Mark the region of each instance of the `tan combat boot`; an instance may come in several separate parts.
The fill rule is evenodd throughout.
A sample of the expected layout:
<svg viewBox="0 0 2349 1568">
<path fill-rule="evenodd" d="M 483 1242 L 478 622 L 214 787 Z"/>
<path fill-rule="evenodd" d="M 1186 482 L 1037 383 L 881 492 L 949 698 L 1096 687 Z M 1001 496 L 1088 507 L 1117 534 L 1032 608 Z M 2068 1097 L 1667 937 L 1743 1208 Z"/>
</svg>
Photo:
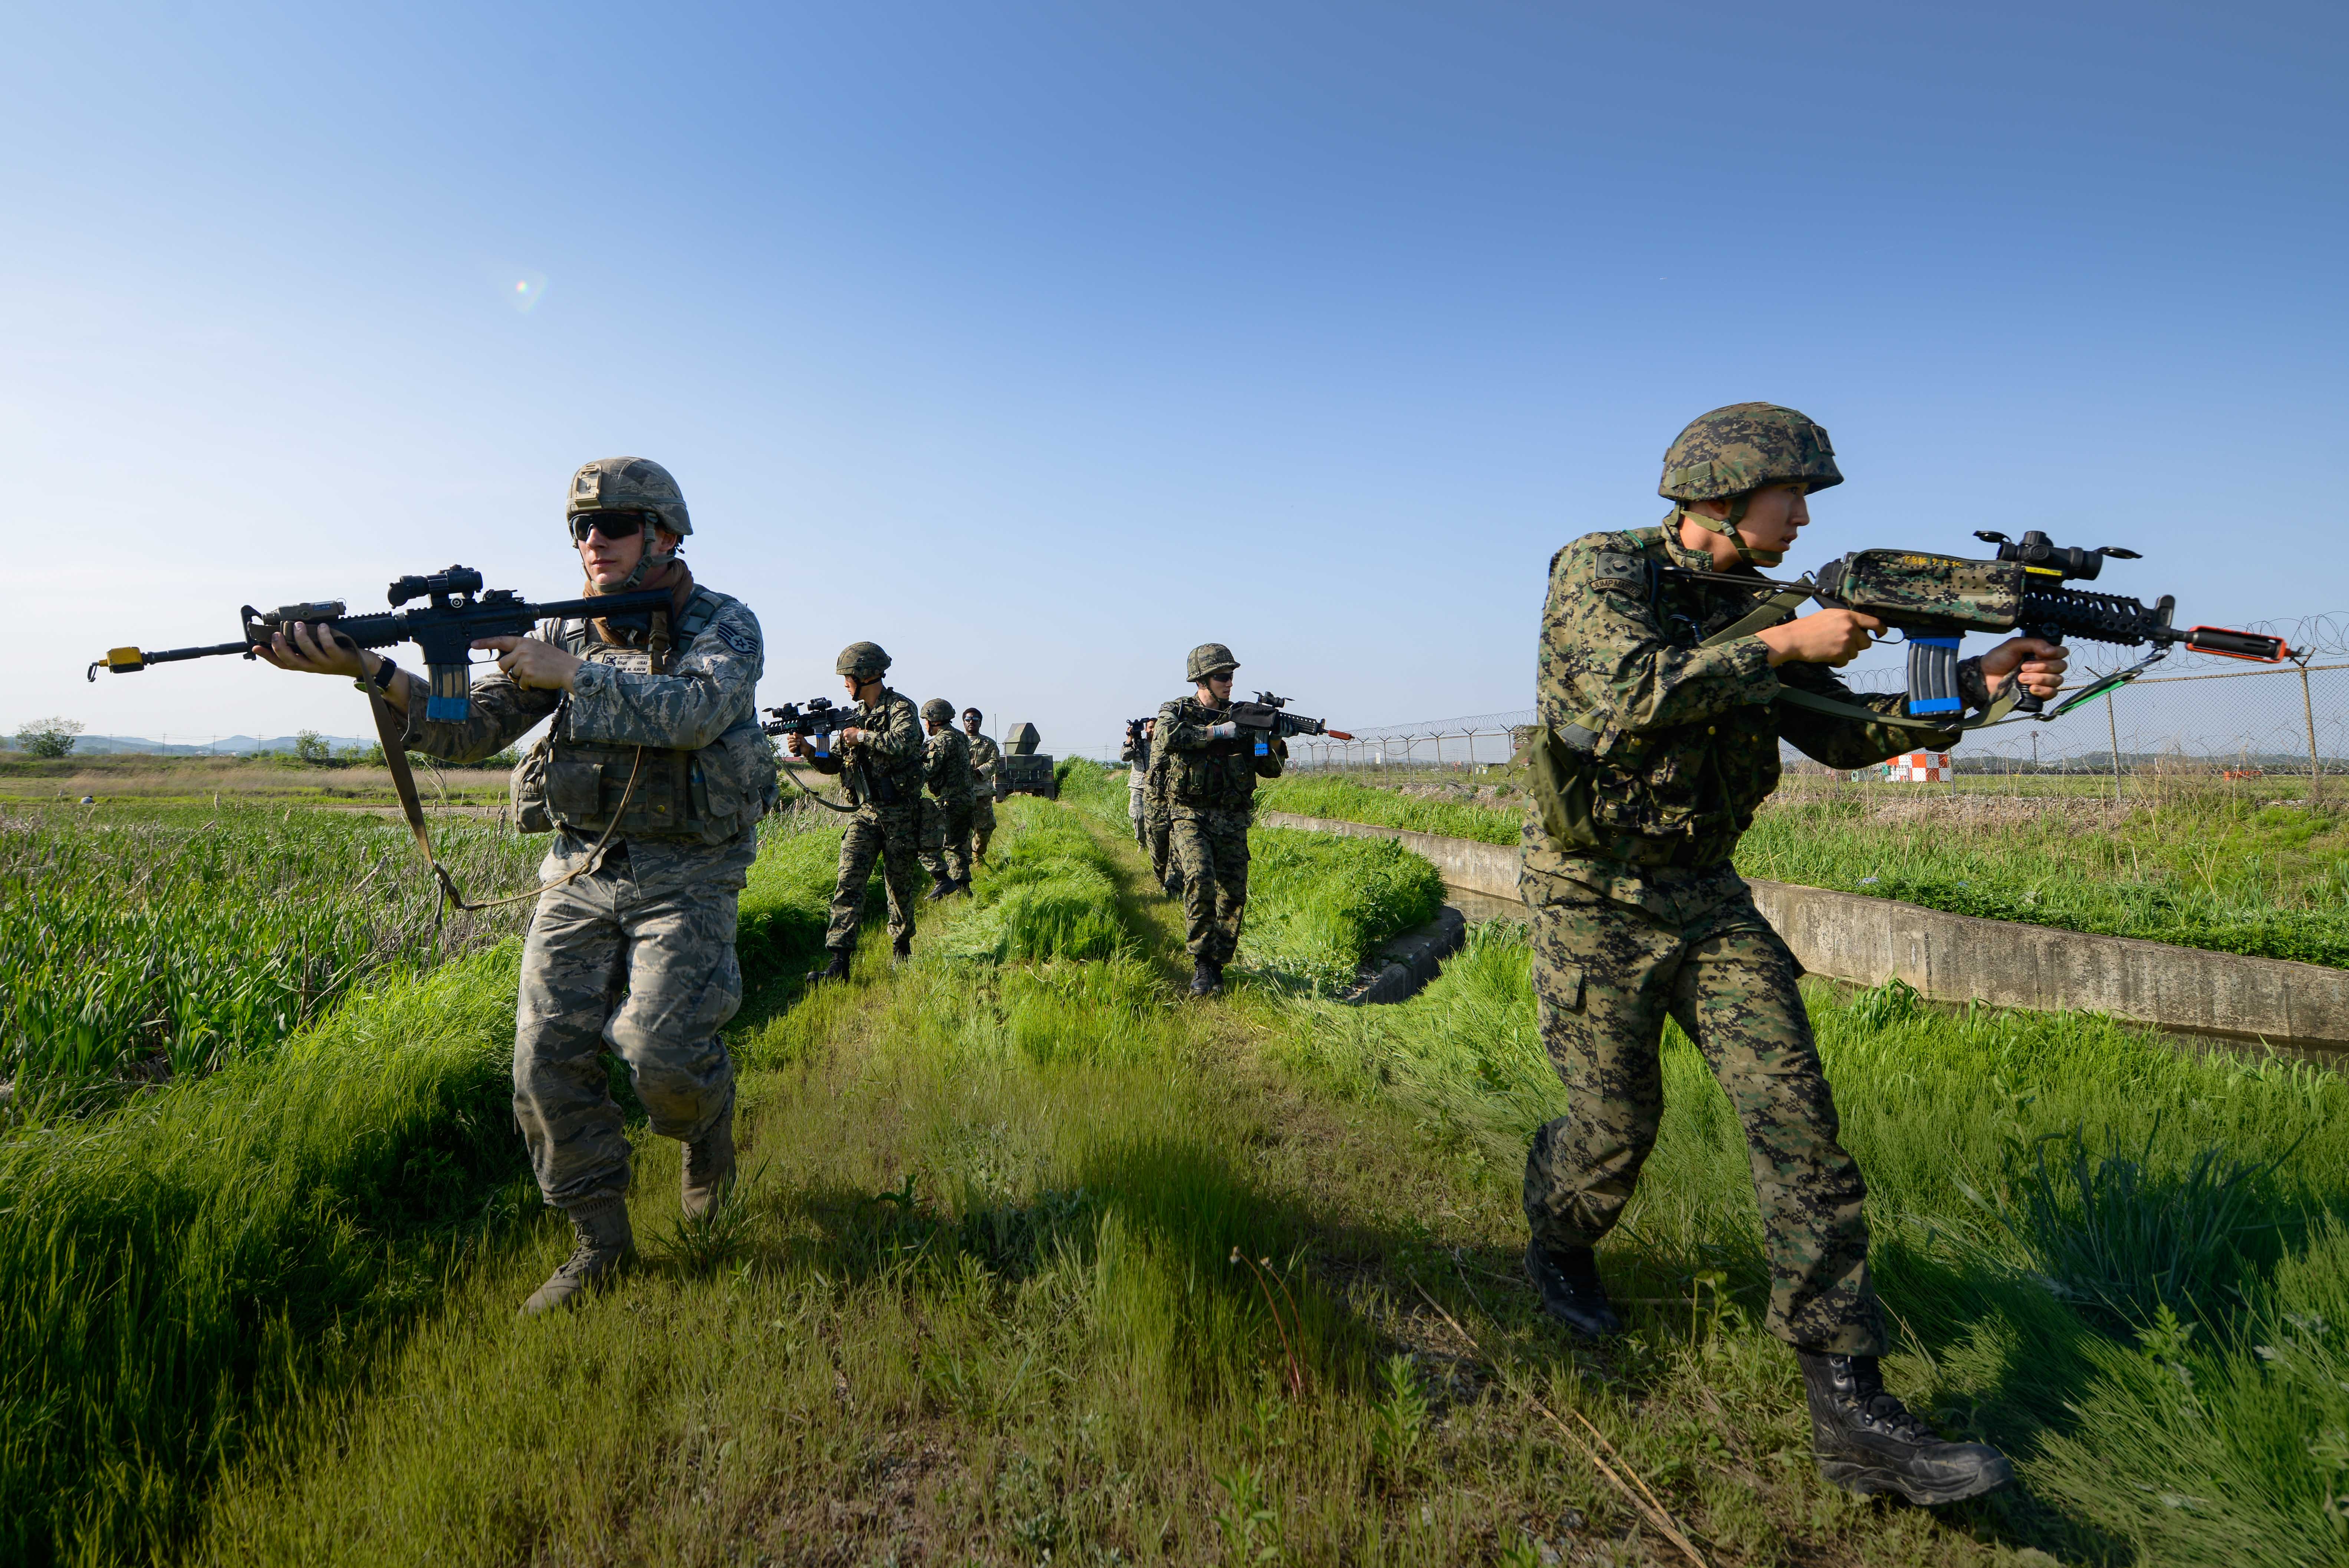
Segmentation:
<svg viewBox="0 0 2349 1568">
<path fill-rule="evenodd" d="M 735 1179 L 736 1161 L 733 1134 L 734 1108 L 730 1103 L 717 1123 L 700 1137 L 685 1145 L 680 1198 L 683 1213 L 688 1219 L 698 1219 L 709 1213 Z"/>
<path fill-rule="evenodd" d="M 625 1199 L 610 1199 L 565 1210 L 575 1235 L 574 1251 L 522 1306 L 521 1315 L 534 1315 L 573 1303 L 579 1295 L 602 1289 L 633 1251 L 632 1232 Z"/>
</svg>

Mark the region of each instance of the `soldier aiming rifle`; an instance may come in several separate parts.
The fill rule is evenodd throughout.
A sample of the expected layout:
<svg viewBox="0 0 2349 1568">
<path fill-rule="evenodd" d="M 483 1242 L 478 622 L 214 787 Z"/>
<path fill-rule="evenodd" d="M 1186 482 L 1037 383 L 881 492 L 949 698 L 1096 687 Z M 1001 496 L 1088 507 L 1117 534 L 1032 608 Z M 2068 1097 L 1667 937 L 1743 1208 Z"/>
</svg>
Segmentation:
<svg viewBox="0 0 2349 1568">
<path fill-rule="evenodd" d="M 1661 526 L 1588 535 L 1554 556 L 1538 653 L 1539 719 L 1531 751 L 1535 803 L 1521 879 L 1533 920 L 1533 972 L 1544 1044 L 1569 1089 L 1570 1110 L 1536 1133 L 1526 1165 L 1527 1269 L 1549 1313 L 1585 1336 L 1619 1331 L 1592 1251 L 1619 1219 L 1655 1140 L 1661 1111 L 1661 1030 L 1668 1013 L 1690 1034 L 1726 1091 L 1748 1137 L 1772 1282 L 1767 1323 L 1800 1362 L 1821 1473 L 1840 1487 L 1934 1505 L 1978 1495 L 2011 1480 L 2009 1462 L 1987 1445 L 1945 1442 L 1884 1388 L 1878 1362 L 1888 1344 L 1869 1268 L 1862 1174 L 1846 1149 L 1795 981 L 1801 971 L 1731 863 L 1740 836 L 1779 778 L 1782 741 L 1836 769 L 1857 768 L 1920 745 L 1943 750 L 1959 741 L 1958 714 L 1920 722 L 1905 695 L 1858 696 L 1833 676 L 1886 628 L 1880 618 L 1844 607 L 1794 618 L 1753 615 L 1754 568 L 1777 564 L 1808 520 L 1806 496 L 1842 482 L 1825 431 L 1791 409 L 1749 402 L 1708 412 L 1684 430 L 1666 454 L 1661 493 L 1676 504 Z M 2043 639 L 2017 636 L 1956 667 L 1951 681 L 1969 706 L 1985 708 L 2020 688 L 2044 701 L 2061 690 L 2066 650 Z"/>
<path fill-rule="evenodd" d="M 877 644 L 860 640 L 843 649 L 834 666 L 857 710 L 853 722 L 836 732 L 838 748 L 812 746 L 810 733 L 785 732 L 785 743 L 792 757 L 807 761 L 818 773 L 842 776 L 854 809 L 841 848 L 826 936 L 827 961 L 810 975 L 811 983 L 847 979 L 870 875 L 876 857 L 881 861 L 886 890 L 893 965 L 909 958 L 918 892 L 922 773 L 925 755 L 921 728 L 912 701 L 886 687 L 883 680 L 892 660 Z"/>
<path fill-rule="evenodd" d="M 678 550 L 692 526 L 678 484 L 658 463 L 620 456 L 583 465 L 570 482 L 565 523 L 594 598 L 637 607 L 628 613 L 569 615 L 471 644 L 496 653 L 496 668 L 463 690 L 437 669 L 428 704 L 426 685 L 326 625 L 284 618 L 254 651 L 282 669 L 354 679 L 378 709 L 388 759 L 412 750 L 459 763 L 493 755 L 544 719 L 553 722 L 516 770 L 515 816 L 523 831 L 554 831 L 523 951 L 517 1011 L 512 1102 L 543 1198 L 573 1224 L 574 1251 L 523 1305 L 525 1314 L 547 1311 L 605 1282 L 631 1253 L 629 1143 L 603 1065 L 605 1044 L 624 1061 L 655 1131 L 685 1144 L 680 1204 L 688 1216 L 706 1214 L 735 1176 L 733 1068 L 719 1031 L 739 1008 L 741 986 L 735 949 L 738 896 L 758 848 L 756 823 L 776 802 L 775 763 L 751 705 L 763 659 L 760 623 L 742 603 L 697 584 Z"/>
</svg>

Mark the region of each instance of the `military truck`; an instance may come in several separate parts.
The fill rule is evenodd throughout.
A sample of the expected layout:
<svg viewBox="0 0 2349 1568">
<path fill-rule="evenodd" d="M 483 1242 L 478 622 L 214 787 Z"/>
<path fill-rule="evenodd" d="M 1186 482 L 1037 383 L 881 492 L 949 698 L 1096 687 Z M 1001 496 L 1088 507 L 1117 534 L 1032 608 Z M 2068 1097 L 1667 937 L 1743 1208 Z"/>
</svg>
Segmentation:
<svg viewBox="0 0 2349 1568">
<path fill-rule="evenodd" d="M 999 773 L 1003 795 L 1025 793 L 1049 799 L 1057 799 L 1054 757 L 1038 752 L 1041 738 L 1034 724 L 1023 722 L 1011 725 L 1003 737 L 1001 766 Z"/>
</svg>

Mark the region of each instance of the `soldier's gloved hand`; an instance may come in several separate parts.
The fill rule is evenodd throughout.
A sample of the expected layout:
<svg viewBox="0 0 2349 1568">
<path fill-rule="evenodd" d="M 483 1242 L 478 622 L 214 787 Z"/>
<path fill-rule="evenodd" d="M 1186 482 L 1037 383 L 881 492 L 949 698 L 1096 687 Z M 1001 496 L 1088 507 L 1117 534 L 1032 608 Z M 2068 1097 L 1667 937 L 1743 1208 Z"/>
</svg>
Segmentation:
<svg viewBox="0 0 2349 1568">
<path fill-rule="evenodd" d="M 849 728 L 838 732 L 837 739 L 843 747 L 859 744 L 867 739 L 867 732 L 860 729 Z"/>
<path fill-rule="evenodd" d="M 1237 724 L 1233 722 L 1225 722 L 1210 726 L 1207 732 L 1212 740 L 1229 740 L 1236 739 L 1237 735 Z"/>
</svg>

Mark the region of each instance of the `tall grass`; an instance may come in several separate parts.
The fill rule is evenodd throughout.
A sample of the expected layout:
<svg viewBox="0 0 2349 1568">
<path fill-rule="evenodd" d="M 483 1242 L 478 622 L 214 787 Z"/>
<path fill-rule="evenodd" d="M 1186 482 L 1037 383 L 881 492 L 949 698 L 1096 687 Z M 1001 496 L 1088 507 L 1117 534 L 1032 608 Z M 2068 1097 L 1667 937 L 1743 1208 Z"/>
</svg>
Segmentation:
<svg viewBox="0 0 2349 1568">
<path fill-rule="evenodd" d="M 393 976 L 274 1054 L 140 1097 L 111 1118 L 20 1127 L 0 1147 L 0 1560 L 110 1560 L 161 1552 L 195 1518 L 196 1487 L 234 1452 L 254 1409 L 359 1355 L 378 1334 L 429 1302 L 470 1237 L 533 1202 L 507 1104 L 517 945 L 510 941 L 423 976 Z"/>
<path fill-rule="evenodd" d="M 200 1073 L 261 1053 L 328 1012 L 356 986 L 380 973 L 419 971 L 520 929 L 528 907 L 448 915 L 404 828 L 376 817 L 231 807 L 111 811 L 102 818 L 59 808 L 0 811 L 0 1067 L 26 1094 L 41 1081 L 105 1079 L 138 1064 L 171 1075 Z M 526 887 L 543 847 L 481 823 L 442 823 L 435 842 L 462 883 L 480 889 Z"/>
<path fill-rule="evenodd" d="M 509 1076 L 519 944 L 512 940 L 425 973 L 378 967 L 363 991 L 347 976 L 338 1007 L 264 1053 L 133 1097 L 113 1117 L 46 1117 L 56 1098 L 19 1093 L 11 1133 L 0 1147 L 0 1561 L 101 1560 L 166 1553 L 196 1519 L 203 1487 L 267 1411 L 346 1383 L 369 1364 L 383 1334 L 434 1306 L 458 1262 L 537 1203 L 511 1117 Z M 797 979 L 792 962 L 820 947 L 840 834 L 814 816 L 772 818 L 744 897 L 738 950 L 750 986 Z M 346 855 L 375 847 L 363 821 L 271 823 L 310 851 L 310 870 L 334 867 L 335 832 L 349 835 Z M 142 855 L 153 840 L 137 834 L 68 846 L 101 882 L 126 877 L 100 851 Z M 252 839 L 222 835 L 231 868 L 259 877 Z"/>
<path fill-rule="evenodd" d="M 2349 1487 L 2344 1422 L 2349 1317 L 2349 1079 L 2293 1064 L 2179 1055 L 2161 1042 L 2084 1016 L 1937 1012 L 1898 986 L 1846 999 L 1815 991 L 1811 1009 L 1849 1146 L 1868 1177 L 1878 1280 L 1895 1317 L 1911 1390 L 1948 1423 L 2001 1442 L 2018 1455 L 2028 1484 L 2085 1529 L 2116 1533 L 2163 1563 L 2310 1563 L 2349 1559 L 2335 1496 Z M 1540 1048 L 1522 930 L 1492 924 L 1420 999 L 1392 1009 L 1300 1011 L 1288 1048 L 1297 1064 L 1346 1094 L 1407 1107 L 1431 1137 L 1501 1189 L 1515 1188 L 1533 1127 L 1565 1109 L 1564 1092 Z M 1668 1031 L 1665 1128 L 1609 1255 L 1688 1279 L 1715 1270 L 1755 1304 L 1767 1286 L 1742 1131 L 1692 1045 Z"/>
<path fill-rule="evenodd" d="M 972 912 L 942 938 L 938 950 L 953 957 L 1000 963 L 1054 957 L 1079 961 L 1112 958 L 1131 951 L 1132 940 L 1118 915 L 1118 889 L 1112 857 L 1071 813 L 1021 795 L 999 806 L 998 867 L 974 887 Z M 1088 763 L 1078 763 L 1079 770 L 1099 773 Z"/>
<path fill-rule="evenodd" d="M 1250 832 L 1249 896 L 1237 958 L 1247 968 L 1279 976 L 1317 994 L 1343 991 L 1354 984 L 1360 966 L 1381 941 L 1433 919 L 1444 902 L 1444 885 L 1431 862 L 1389 840 L 1340 837 L 1279 828 L 1257 828 Z"/>
</svg>

